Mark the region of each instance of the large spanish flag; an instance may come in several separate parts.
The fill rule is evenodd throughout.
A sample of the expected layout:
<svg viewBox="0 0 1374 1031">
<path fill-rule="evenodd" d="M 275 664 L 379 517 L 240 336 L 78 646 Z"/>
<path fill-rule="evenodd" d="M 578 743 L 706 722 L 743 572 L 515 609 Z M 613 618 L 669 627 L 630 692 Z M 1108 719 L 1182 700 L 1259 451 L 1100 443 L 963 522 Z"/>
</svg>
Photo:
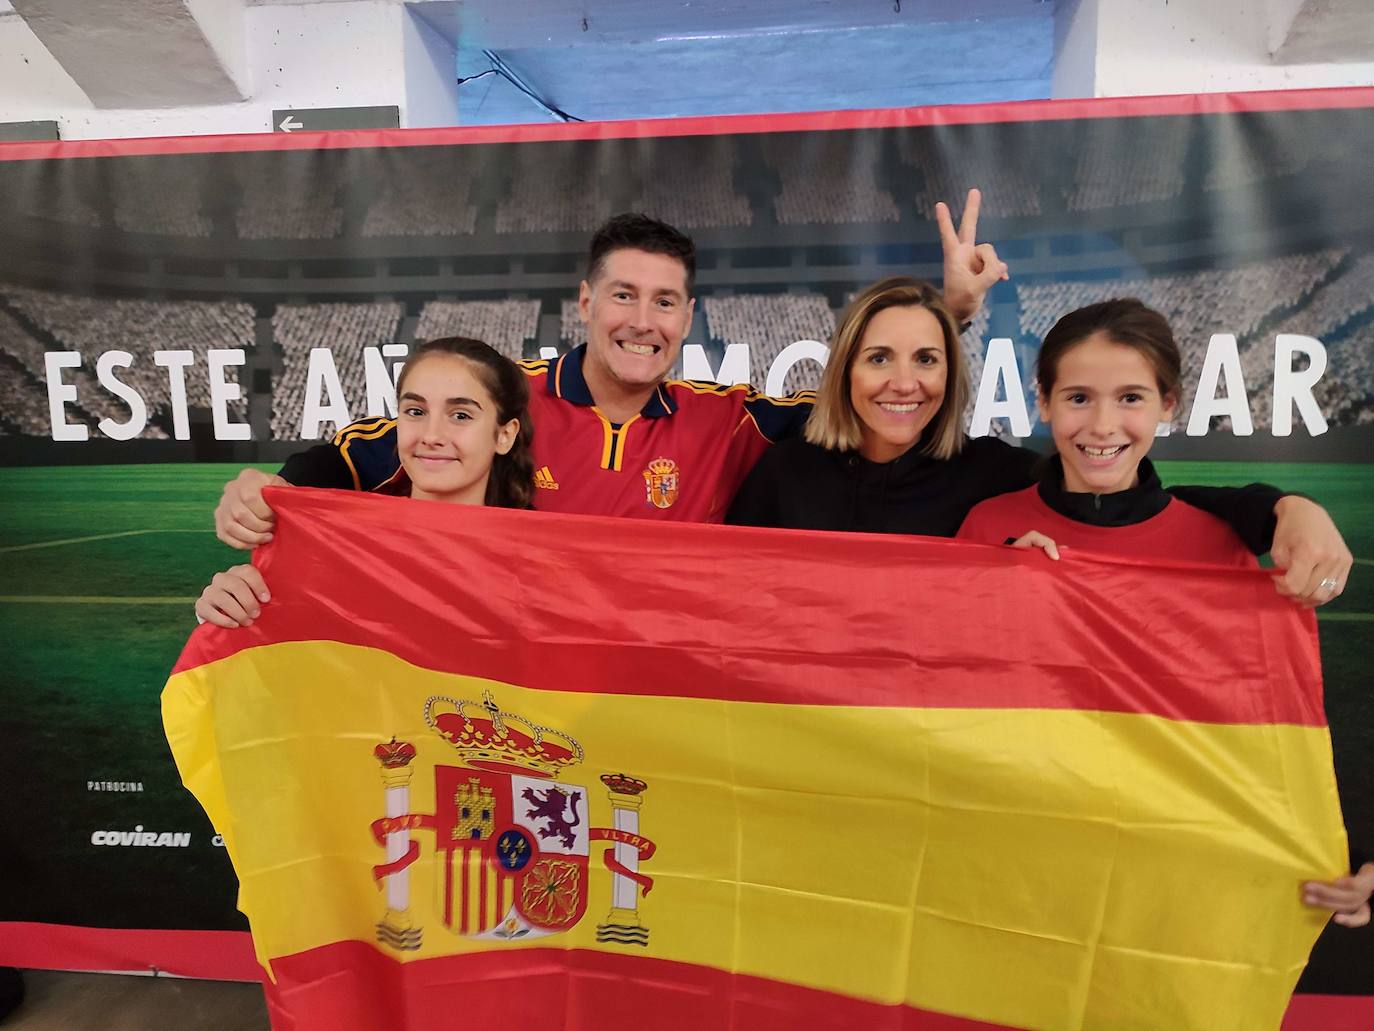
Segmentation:
<svg viewBox="0 0 1374 1031">
<path fill-rule="evenodd" d="M 167 733 L 184 779 L 227 841 L 279 1028 L 849 1029 L 1002 1027 L 1257 1030 L 1276 1027 L 1324 918 L 1300 905 L 1299 882 L 1343 873 L 1347 859 L 1322 705 L 1314 619 L 1278 598 L 1264 572 L 1035 554 L 945 541 L 648 523 L 480 509 L 290 488 L 269 495 L 279 520 L 275 541 L 255 556 L 275 596 L 252 628 L 195 631 L 162 697 Z"/>
</svg>

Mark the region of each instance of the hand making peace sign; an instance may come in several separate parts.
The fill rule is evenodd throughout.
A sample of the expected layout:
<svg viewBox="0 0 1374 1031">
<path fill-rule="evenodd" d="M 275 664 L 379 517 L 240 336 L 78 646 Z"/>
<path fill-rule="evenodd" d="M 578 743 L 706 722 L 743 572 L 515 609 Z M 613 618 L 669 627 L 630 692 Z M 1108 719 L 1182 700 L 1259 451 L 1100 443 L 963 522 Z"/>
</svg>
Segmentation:
<svg viewBox="0 0 1374 1031">
<path fill-rule="evenodd" d="M 969 189 L 957 233 L 948 204 L 938 202 L 935 211 L 943 251 L 944 273 L 943 292 L 946 304 L 961 324 L 970 321 L 978 310 L 988 290 L 997 282 L 1008 278 L 1007 265 L 999 259 L 991 243 L 976 244 L 977 224 L 982 195 L 978 189 Z"/>
</svg>

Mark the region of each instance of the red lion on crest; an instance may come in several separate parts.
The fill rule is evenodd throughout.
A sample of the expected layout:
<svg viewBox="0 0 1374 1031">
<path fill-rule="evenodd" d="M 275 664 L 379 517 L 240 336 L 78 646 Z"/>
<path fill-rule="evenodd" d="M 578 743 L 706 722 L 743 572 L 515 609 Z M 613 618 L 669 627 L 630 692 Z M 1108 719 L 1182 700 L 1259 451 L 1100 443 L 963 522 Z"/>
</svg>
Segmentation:
<svg viewBox="0 0 1374 1031">
<path fill-rule="evenodd" d="M 551 787 L 540 792 L 528 787 L 522 791 L 522 797 L 533 805 L 524 814 L 531 819 L 546 821 L 546 825 L 537 832 L 543 839 L 559 837 L 565 848 L 572 849 L 576 841 L 575 829 L 581 824 L 581 818 L 577 808 L 583 792 L 567 792 L 557 787 Z M 573 818 L 570 822 L 564 817 L 565 809 L 571 812 Z"/>
</svg>

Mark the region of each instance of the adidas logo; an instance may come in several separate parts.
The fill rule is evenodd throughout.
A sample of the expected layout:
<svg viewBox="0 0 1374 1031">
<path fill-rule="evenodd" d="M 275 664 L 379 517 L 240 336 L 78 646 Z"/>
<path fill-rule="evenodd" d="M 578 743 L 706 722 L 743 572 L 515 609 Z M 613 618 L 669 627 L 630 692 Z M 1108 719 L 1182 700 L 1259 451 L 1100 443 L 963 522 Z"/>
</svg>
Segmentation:
<svg viewBox="0 0 1374 1031">
<path fill-rule="evenodd" d="M 537 489 L 554 490 L 559 490 L 559 484 L 547 466 L 543 466 L 534 473 L 534 481 Z"/>
</svg>

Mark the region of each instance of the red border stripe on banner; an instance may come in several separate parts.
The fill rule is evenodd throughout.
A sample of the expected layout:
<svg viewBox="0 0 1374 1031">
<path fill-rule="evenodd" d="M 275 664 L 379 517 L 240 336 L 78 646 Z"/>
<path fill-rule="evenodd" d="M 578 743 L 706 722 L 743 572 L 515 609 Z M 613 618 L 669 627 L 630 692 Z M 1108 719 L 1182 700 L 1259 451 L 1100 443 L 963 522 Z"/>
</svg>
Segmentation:
<svg viewBox="0 0 1374 1031">
<path fill-rule="evenodd" d="M 883 109 L 590 122 L 411 129 L 217 135 L 123 139 L 0 143 L 0 161 L 177 154 L 427 146 L 821 131 L 1133 117 L 1359 108 L 1374 107 L 1374 87 L 1027 101 Z"/>
<path fill-rule="evenodd" d="M 228 981 L 260 981 L 264 975 L 255 958 L 248 931 L 133 929 L 102 928 L 31 922 L 0 922 L 0 965 L 59 970 L 154 973 Z"/>
</svg>

